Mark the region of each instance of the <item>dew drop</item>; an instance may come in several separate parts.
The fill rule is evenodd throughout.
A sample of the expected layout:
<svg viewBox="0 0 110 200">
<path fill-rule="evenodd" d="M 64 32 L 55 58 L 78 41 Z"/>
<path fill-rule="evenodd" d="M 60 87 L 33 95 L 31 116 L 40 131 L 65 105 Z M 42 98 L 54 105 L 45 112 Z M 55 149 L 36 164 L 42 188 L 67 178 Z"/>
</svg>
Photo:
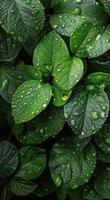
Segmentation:
<svg viewBox="0 0 110 200">
<path fill-rule="evenodd" d="M 98 117 L 98 113 L 94 111 L 95 112 L 91 112 L 91 115 L 93 119 L 97 119 Z"/>
<path fill-rule="evenodd" d="M 55 178 L 55 183 L 57 186 L 61 186 L 62 184 L 62 180 L 61 176 L 57 175 Z"/>
</svg>

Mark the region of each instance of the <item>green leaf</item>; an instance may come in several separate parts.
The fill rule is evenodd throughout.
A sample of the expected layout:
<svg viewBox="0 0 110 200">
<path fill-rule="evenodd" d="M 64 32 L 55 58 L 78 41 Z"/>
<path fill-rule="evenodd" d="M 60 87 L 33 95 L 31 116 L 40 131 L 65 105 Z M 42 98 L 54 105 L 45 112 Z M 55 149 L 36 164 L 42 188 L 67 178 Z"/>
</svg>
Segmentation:
<svg viewBox="0 0 110 200">
<path fill-rule="evenodd" d="M 78 83 L 82 76 L 84 71 L 84 65 L 81 59 L 76 57 L 72 58 L 74 59 L 68 59 L 64 62 L 60 63 L 54 67 L 53 75 L 55 80 L 55 83 L 63 90 L 68 90 L 66 91 L 70 90 Z"/>
<path fill-rule="evenodd" d="M 95 141 L 97 145 L 101 150 L 105 152 L 110 153 L 110 126 L 109 122 L 110 124 L 110 119 L 108 118 L 103 127 L 99 131 L 94 138 L 95 138 Z"/>
<path fill-rule="evenodd" d="M 70 39 L 70 46 L 73 53 L 76 53 L 76 56 L 81 57 L 91 57 L 89 58 L 97 57 L 101 55 L 106 52 L 106 51 L 110 49 L 110 42 L 109 38 L 110 32 L 110 27 L 109 25 L 106 27 L 99 24 L 94 26 L 93 24 L 87 21 L 77 28 L 73 33 L 73 34 Z"/>
<path fill-rule="evenodd" d="M 88 84 L 93 85 L 91 84 L 96 85 L 101 85 L 110 86 L 110 74 L 108 73 L 100 72 L 97 72 L 93 73 L 87 76 L 86 80 L 86 84 Z"/>
<path fill-rule="evenodd" d="M 35 49 L 33 58 L 33 62 L 34 66 L 36 66 L 40 69 L 44 76 L 45 76 L 49 75 L 52 71 L 55 65 L 64 61 L 69 57 L 69 53 L 67 47 L 65 43 L 59 34 L 54 31 L 51 32 L 41 40 Z"/>
<path fill-rule="evenodd" d="M 74 91 L 72 96 L 70 100 L 64 107 L 65 118 L 66 118 L 68 124 L 72 129 L 75 134 L 81 136 L 79 137 L 84 138 L 92 135 L 96 133 L 103 125 L 105 121 L 108 116 L 109 110 L 109 102 L 107 94 L 105 93 L 103 89 L 98 88 L 95 86 L 91 86 L 87 88 L 86 87 L 82 87 Z"/>
<path fill-rule="evenodd" d="M 3 31 L 0 27 L 0 62 L 7 63 L 5 64 L 12 63 L 13 63 L 16 58 L 18 55 L 21 49 L 21 47 L 20 43 L 14 41 L 14 39 L 9 35 L 4 32 L 6 31 Z"/>
<path fill-rule="evenodd" d="M 12 195 L 10 191 L 8 186 L 6 185 L 8 184 L 1 184 L 0 182 L 0 200 L 11 200 L 12 199 Z"/>
<path fill-rule="evenodd" d="M 41 175 L 45 168 L 46 164 L 46 158 L 45 151 L 42 149 L 34 147 L 26 146 L 28 147 L 25 147 L 21 148 L 19 152 L 20 154 L 20 161 L 19 168 L 16 174 L 15 175 L 16 178 L 19 178 L 17 177 L 27 180 L 31 180 L 35 179 Z"/>
<path fill-rule="evenodd" d="M 67 91 L 63 90 L 60 88 L 55 84 L 53 84 L 52 89 L 53 93 L 53 97 L 52 101 L 53 105 L 57 106 L 60 107 L 58 106 L 63 106 L 69 99 L 71 95 L 72 91 L 73 90 Z"/>
<path fill-rule="evenodd" d="M 21 196 L 26 196 L 32 193 L 36 188 L 38 186 L 29 181 L 18 178 L 13 178 L 10 182 L 9 186 L 10 186 L 11 191 L 14 195 Z"/>
<path fill-rule="evenodd" d="M 20 42 L 25 42 L 27 41 L 28 43 L 35 40 L 37 34 L 39 34 L 43 27 L 45 15 L 44 17 L 44 10 L 42 5 L 39 0 L 28 0 L 30 1 L 24 0 L 9 0 L 11 1 L 5 0 L 1 0 L 0 3 L 0 9 L 1 7 L 0 14 L 0 22 L 3 28 L 6 32 L 11 34 L 14 35 L 15 39 L 16 39 Z"/>
<path fill-rule="evenodd" d="M 96 4 L 95 0 L 80 0 L 82 1 L 71 0 L 65 1 L 61 0 L 57 5 L 54 10 L 54 15 L 52 15 L 50 20 L 52 27 L 62 35 L 71 36 L 72 33 L 80 26 L 85 22 L 88 21 L 92 22 L 94 24 L 102 24 L 106 22 L 107 20 L 107 16 L 105 12 L 104 13 L 104 8 L 98 4 Z"/>
<path fill-rule="evenodd" d="M 56 191 L 56 187 L 51 178 L 50 175 L 49 171 L 46 170 L 42 177 L 41 177 L 39 182 L 38 185 L 38 186 L 34 192 L 34 196 L 35 195 L 39 197 L 44 197 L 52 194 L 54 194 L 52 193 Z"/>
<path fill-rule="evenodd" d="M 18 158 L 18 153 L 14 145 L 5 140 L 4 140 L 0 142 L 0 178 L 7 178 L 11 176 L 15 171 L 18 165 L 19 157 Z"/>
<path fill-rule="evenodd" d="M 110 1 L 108 0 L 96 0 L 103 6 L 104 6 L 105 11 L 110 15 Z"/>
<path fill-rule="evenodd" d="M 90 184 L 88 184 L 84 186 L 84 189 L 83 196 L 85 200 L 94 200 L 92 199 L 97 200 L 103 200 L 103 199 L 94 189 Z"/>
<path fill-rule="evenodd" d="M 52 93 L 51 86 L 48 84 L 41 84 L 39 81 L 31 80 L 29 81 L 28 81 L 19 86 L 14 95 L 12 99 L 12 113 L 16 123 L 19 124 L 30 120 L 33 118 L 45 109 L 49 103 L 51 99 Z"/>
<path fill-rule="evenodd" d="M 51 137 L 53 137 L 54 138 L 62 129 L 65 123 L 64 113 L 63 108 L 58 108 L 51 106 L 43 112 L 37 117 L 29 123 L 28 122 L 26 130 L 21 135 L 17 136 L 17 137 L 22 144 L 25 145 L 31 145 L 38 144 L 42 142 Z"/>
<path fill-rule="evenodd" d="M 100 150 L 101 149 L 97 149 L 97 159 L 102 162 L 105 163 L 110 163 L 110 153 L 105 152 Z"/>
<path fill-rule="evenodd" d="M 94 179 L 94 186 L 96 191 L 102 198 L 103 199 L 109 199 L 110 197 L 110 168 L 106 166 L 102 168 L 98 168 L 101 170 L 98 170 L 98 172 Z"/>
<path fill-rule="evenodd" d="M 15 91 L 19 85 L 23 82 L 23 78 L 21 73 L 15 70 L 13 70 L 9 69 L 4 66 L 1 66 L 0 69 L 0 94 L 4 100 L 8 102 L 9 103 L 11 103 L 12 97 Z"/>
<path fill-rule="evenodd" d="M 93 172 L 96 164 L 96 153 L 94 148 L 91 144 L 85 148 L 85 150 L 81 152 L 74 149 L 72 138 L 67 138 L 59 141 L 58 143 L 54 144 L 54 145 L 51 151 L 49 163 L 50 171 L 52 178 L 56 186 L 63 186 L 66 188 L 70 188 L 74 189 L 82 185 L 88 181 L 92 175 Z M 90 161 L 91 159 L 91 163 Z"/>
<path fill-rule="evenodd" d="M 43 79 L 41 71 L 36 67 L 29 65 L 20 65 L 18 69 L 22 74 L 23 78 L 25 81 L 32 80 L 40 80 L 38 81 L 42 82 L 42 78 Z"/>
</svg>

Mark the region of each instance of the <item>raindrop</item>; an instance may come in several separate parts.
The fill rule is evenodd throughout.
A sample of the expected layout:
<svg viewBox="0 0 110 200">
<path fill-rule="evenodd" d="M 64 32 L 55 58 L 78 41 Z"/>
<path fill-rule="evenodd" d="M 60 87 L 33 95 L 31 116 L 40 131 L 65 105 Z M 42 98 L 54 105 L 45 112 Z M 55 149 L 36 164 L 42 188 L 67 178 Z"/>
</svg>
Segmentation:
<svg viewBox="0 0 110 200">
<path fill-rule="evenodd" d="M 96 41 L 100 39 L 101 38 L 101 34 L 98 34 L 96 37 Z"/>
<path fill-rule="evenodd" d="M 105 112 L 101 112 L 101 118 L 105 118 Z"/>
<path fill-rule="evenodd" d="M 62 184 L 62 180 L 61 176 L 57 175 L 55 178 L 55 183 L 57 186 L 61 186 Z"/>
<path fill-rule="evenodd" d="M 97 119 L 98 117 L 98 113 L 94 111 L 95 112 L 91 112 L 91 115 L 93 119 Z"/>
</svg>

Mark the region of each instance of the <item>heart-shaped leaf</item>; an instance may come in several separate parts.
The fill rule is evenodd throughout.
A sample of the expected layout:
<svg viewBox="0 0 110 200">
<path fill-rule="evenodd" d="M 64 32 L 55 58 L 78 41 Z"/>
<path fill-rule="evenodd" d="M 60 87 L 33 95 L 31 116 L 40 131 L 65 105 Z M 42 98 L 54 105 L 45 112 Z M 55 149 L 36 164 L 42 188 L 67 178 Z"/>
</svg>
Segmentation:
<svg viewBox="0 0 110 200">
<path fill-rule="evenodd" d="M 12 113 L 16 123 L 19 124 L 30 120 L 33 118 L 45 109 L 49 103 L 51 99 L 52 93 L 51 86 L 48 84 L 41 84 L 39 81 L 31 80 L 29 81 L 28 81 L 19 86 L 14 95 L 12 101 Z"/>
<path fill-rule="evenodd" d="M 45 36 L 43 40 L 41 40 L 35 49 L 33 58 L 33 62 L 34 66 L 37 66 L 42 72 L 44 76 L 45 76 L 49 75 L 52 70 L 53 70 L 54 66 L 58 63 L 60 63 L 64 61 L 69 57 L 69 53 L 65 43 L 59 34 L 54 31 L 52 31 L 46 36 Z"/>
<path fill-rule="evenodd" d="M 83 87 L 78 89 L 73 92 L 73 95 L 70 100 L 64 107 L 64 111 L 66 119 L 69 125 L 72 129 L 75 134 L 81 136 L 79 137 L 84 138 L 94 134 L 102 127 L 105 121 L 108 116 L 109 110 L 109 102 L 108 97 L 104 90 L 102 89 L 100 89 L 95 86 L 91 86 L 87 88 L 85 87 Z"/>
</svg>

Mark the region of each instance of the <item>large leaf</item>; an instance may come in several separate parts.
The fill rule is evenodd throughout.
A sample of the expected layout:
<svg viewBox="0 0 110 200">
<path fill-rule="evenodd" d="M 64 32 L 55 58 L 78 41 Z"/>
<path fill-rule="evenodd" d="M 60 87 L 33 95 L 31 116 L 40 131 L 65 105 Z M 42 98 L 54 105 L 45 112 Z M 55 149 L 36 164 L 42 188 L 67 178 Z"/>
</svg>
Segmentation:
<svg viewBox="0 0 110 200">
<path fill-rule="evenodd" d="M 33 118 L 46 108 L 50 101 L 52 94 L 51 86 L 48 84 L 41 84 L 39 81 L 35 80 L 32 80 L 28 81 L 19 86 L 14 95 L 12 101 L 12 113 L 16 123 L 19 124 L 30 120 Z"/>
<path fill-rule="evenodd" d="M 99 131 L 95 137 L 94 136 L 95 140 L 95 141 L 97 145 L 102 151 L 110 153 L 110 119 L 108 119 L 105 123 L 101 130 L 99 130 Z"/>
<path fill-rule="evenodd" d="M 106 166 L 105 167 L 99 168 L 99 169 L 94 179 L 94 186 L 97 193 L 104 199 L 109 199 L 110 197 L 110 168 Z"/>
<path fill-rule="evenodd" d="M 21 196 L 26 196 L 32 193 L 36 188 L 38 186 L 33 183 L 27 180 L 24 180 L 20 178 L 13 178 L 10 182 L 9 186 L 10 186 L 11 191 L 14 195 Z"/>
<path fill-rule="evenodd" d="M 92 199 L 97 200 L 103 200 L 103 198 L 96 192 L 92 186 L 93 185 L 88 184 L 86 185 L 85 185 L 83 193 L 83 196 L 85 200 L 94 200 Z"/>
<path fill-rule="evenodd" d="M 15 171 L 18 165 L 19 157 L 18 158 L 18 153 L 14 145 L 10 143 L 7 141 L 4 140 L 0 142 L 0 178 L 6 178 L 11 176 Z"/>
<path fill-rule="evenodd" d="M 23 78 L 21 73 L 15 70 L 10 70 L 12 69 L 5 68 L 5 66 L 1 66 L 0 69 L 0 94 L 3 98 L 3 99 L 9 103 L 11 103 L 12 97 L 15 91 L 19 85 L 23 82 Z"/>
<path fill-rule="evenodd" d="M 21 47 L 20 43 L 14 41 L 14 39 L 9 35 L 5 33 L 5 30 L 4 32 L 1 28 L 0 31 L 0 62 L 9 63 L 15 62 L 14 61 L 18 55 L 20 51 Z"/>
<path fill-rule="evenodd" d="M 103 89 L 100 89 L 95 86 L 89 87 L 90 88 L 82 87 L 74 91 L 72 96 L 70 100 L 65 106 L 64 108 L 65 116 L 70 127 L 72 128 L 73 132 L 83 138 L 84 138 L 96 133 L 102 126 L 104 123 L 108 115 L 109 109 L 109 102 L 107 94 L 105 93 Z"/>
<path fill-rule="evenodd" d="M 74 0 L 62 1 L 64 0 L 59 0 L 59 2 L 55 8 L 54 11 L 54 15 L 51 16 L 51 21 L 50 21 L 53 28 L 63 35 L 69 36 L 80 26 L 85 22 L 88 21 L 92 22 L 94 24 L 100 24 L 106 21 L 107 19 L 105 18 L 107 18 L 105 13 L 103 7 L 98 4 L 97 5 L 95 0 L 84 0 L 78 1 Z"/>
<path fill-rule="evenodd" d="M 67 138 L 61 140 L 53 146 L 50 156 L 49 165 L 52 178 L 55 184 L 58 186 L 62 185 L 63 186 L 67 188 L 71 188 L 74 189 L 82 185 L 88 181 L 92 175 L 93 172 L 95 167 L 96 161 L 96 153 L 94 147 L 91 145 L 87 146 L 83 152 L 74 149 L 72 138 Z"/>
<path fill-rule="evenodd" d="M 18 171 L 15 175 L 15 177 L 24 179 L 28 180 L 32 180 L 38 178 L 36 177 L 40 176 L 44 169 L 46 165 L 46 158 L 45 151 L 42 149 L 34 147 L 30 147 L 29 146 L 21 148 L 19 152 L 20 154 L 20 162 Z"/>
<path fill-rule="evenodd" d="M 84 71 L 84 65 L 81 59 L 76 57 L 72 58 L 74 59 L 68 59 L 65 61 L 61 63 L 60 63 L 54 67 L 53 75 L 56 83 L 61 89 L 66 90 L 70 90 L 78 83 L 82 76 Z"/>
<path fill-rule="evenodd" d="M 25 0 L 9 0 L 11 1 L 5 0 L 1 0 L 0 3 L 0 9 L 1 7 L 0 14 L 0 22 L 2 26 L 5 30 L 8 33 L 12 34 L 17 40 L 21 42 L 25 42 L 27 41 L 28 43 L 34 40 L 35 39 L 37 34 L 39 34 L 43 27 L 44 19 L 44 12 L 43 7 L 39 0 L 33 0 L 29 1 Z"/>
<path fill-rule="evenodd" d="M 99 24 L 94 26 L 93 24 L 89 22 L 85 22 L 74 31 L 72 36 L 71 37 L 70 42 L 70 46 L 73 53 L 76 53 L 76 56 L 81 57 L 88 57 L 92 58 L 93 57 L 97 57 L 101 55 L 106 52 L 106 51 L 110 49 L 110 42 L 109 37 L 110 27 L 109 25 L 106 27 Z"/>
<path fill-rule="evenodd" d="M 56 64 L 61 63 L 67 59 L 69 57 L 69 53 L 65 43 L 59 34 L 54 31 L 52 31 L 46 36 L 45 36 L 43 40 L 41 40 L 35 49 L 33 59 L 34 66 L 37 66 L 42 72 L 44 76 L 47 76 L 53 69 Z"/>
<path fill-rule="evenodd" d="M 27 123 L 27 127 L 22 134 L 23 135 L 18 135 L 17 137 L 22 144 L 27 145 L 31 145 L 38 144 L 42 142 L 51 137 L 55 137 L 55 135 L 56 135 L 60 132 L 63 127 L 65 123 L 64 113 L 63 108 L 58 108 L 51 106 L 42 113 L 28 124 Z"/>
</svg>

